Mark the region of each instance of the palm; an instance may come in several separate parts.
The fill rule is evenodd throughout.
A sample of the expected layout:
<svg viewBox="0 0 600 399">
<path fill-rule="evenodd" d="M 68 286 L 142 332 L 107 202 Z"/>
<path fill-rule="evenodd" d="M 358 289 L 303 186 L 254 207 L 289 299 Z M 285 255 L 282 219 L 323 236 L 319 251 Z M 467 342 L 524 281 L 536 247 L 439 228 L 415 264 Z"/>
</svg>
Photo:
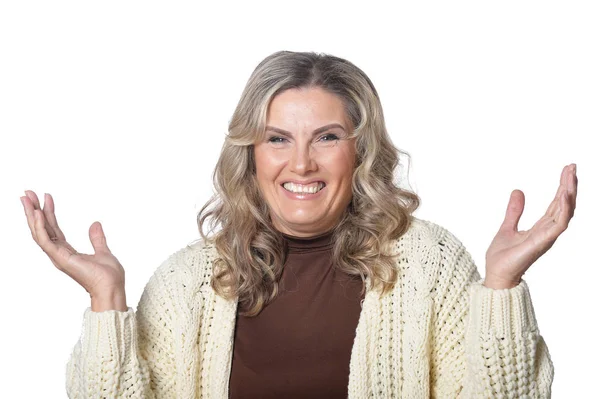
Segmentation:
<svg viewBox="0 0 600 399">
<path fill-rule="evenodd" d="M 77 253 L 70 258 L 70 262 L 74 267 L 71 269 L 62 270 L 67 274 L 74 279 L 85 288 L 88 293 L 99 292 L 109 292 L 113 289 L 124 286 L 124 269 L 117 259 L 110 253 L 97 253 L 93 255 L 83 254 Z M 71 274 L 69 270 L 75 271 Z"/>
<path fill-rule="evenodd" d="M 515 285 L 530 266 L 540 257 L 550 249 L 560 234 L 565 231 L 574 214 L 577 192 L 577 177 L 575 171 L 568 166 L 563 169 L 561 176 L 561 182 L 554 199 L 548 208 L 545 214 L 530 230 L 518 231 L 518 222 L 523 212 L 525 200 L 523 192 L 517 189 L 512 192 L 504 221 L 486 253 L 486 280 L 500 282 Z"/>
</svg>

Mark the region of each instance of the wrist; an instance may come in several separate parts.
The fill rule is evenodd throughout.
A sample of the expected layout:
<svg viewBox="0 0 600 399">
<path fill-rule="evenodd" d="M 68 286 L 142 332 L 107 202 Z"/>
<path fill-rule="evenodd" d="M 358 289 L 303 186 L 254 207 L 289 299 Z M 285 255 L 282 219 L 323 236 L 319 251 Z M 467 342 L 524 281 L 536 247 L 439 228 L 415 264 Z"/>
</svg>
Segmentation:
<svg viewBox="0 0 600 399">
<path fill-rule="evenodd" d="M 493 279 L 486 277 L 483 282 L 483 284 L 485 287 L 498 290 L 499 289 L 510 289 L 515 287 L 519 285 L 521 281 L 520 277 L 517 281 L 499 280 Z"/>
<path fill-rule="evenodd" d="M 125 292 L 118 292 L 99 296 L 91 296 L 91 310 L 94 312 L 102 312 L 108 310 L 127 311 L 126 297 Z"/>
</svg>

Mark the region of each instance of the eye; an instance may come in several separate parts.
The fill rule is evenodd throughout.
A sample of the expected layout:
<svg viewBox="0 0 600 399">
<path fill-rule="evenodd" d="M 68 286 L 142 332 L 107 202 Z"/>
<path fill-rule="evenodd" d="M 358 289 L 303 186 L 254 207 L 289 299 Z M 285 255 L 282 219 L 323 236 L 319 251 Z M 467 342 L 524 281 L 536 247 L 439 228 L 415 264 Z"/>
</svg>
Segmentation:
<svg viewBox="0 0 600 399">
<path fill-rule="evenodd" d="M 280 140 L 287 140 L 283 137 L 277 136 L 271 136 L 268 140 L 268 142 L 277 143 L 281 143 L 284 141 L 277 141 Z"/>
<path fill-rule="evenodd" d="M 338 136 L 332 133 L 330 133 L 321 137 L 321 139 L 328 137 L 332 138 L 329 140 L 323 140 L 326 141 L 332 141 L 339 140 Z"/>
</svg>

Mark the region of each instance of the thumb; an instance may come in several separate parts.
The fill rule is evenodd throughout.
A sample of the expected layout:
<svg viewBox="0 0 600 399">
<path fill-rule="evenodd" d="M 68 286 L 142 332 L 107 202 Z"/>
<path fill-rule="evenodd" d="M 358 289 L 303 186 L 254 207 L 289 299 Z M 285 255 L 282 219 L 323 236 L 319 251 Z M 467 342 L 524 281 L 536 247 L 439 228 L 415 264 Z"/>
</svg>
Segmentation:
<svg viewBox="0 0 600 399">
<path fill-rule="evenodd" d="M 101 223 L 96 221 L 90 226 L 89 233 L 89 237 L 95 252 L 111 252 L 107 245 L 106 241 L 106 237 L 103 230 Z"/>
<path fill-rule="evenodd" d="M 523 213 L 525 201 L 524 193 L 520 190 L 513 190 L 510 197 L 506 212 L 504 221 L 501 227 L 501 230 L 506 230 L 514 232 L 518 231 L 518 223 Z"/>
</svg>

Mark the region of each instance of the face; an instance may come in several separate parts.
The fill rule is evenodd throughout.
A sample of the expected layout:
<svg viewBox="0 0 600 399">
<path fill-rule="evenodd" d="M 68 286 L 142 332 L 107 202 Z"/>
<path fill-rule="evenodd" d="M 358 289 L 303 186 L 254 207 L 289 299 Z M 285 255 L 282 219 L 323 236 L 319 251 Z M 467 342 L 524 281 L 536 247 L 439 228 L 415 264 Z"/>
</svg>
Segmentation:
<svg viewBox="0 0 600 399">
<path fill-rule="evenodd" d="M 286 234 L 301 237 L 315 236 L 333 229 L 342 216 L 352 197 L 352 177 L 356 154 L 355 139 L 346 139 L 352 131 L 352 126 L 346 115 L 343 104 L 340 98 L 320 88 L 287 89 L 272 99 L 267 112 L 267 125 L 265 138 L 254 145 L 257 178 L 260 190 L 270 209 L 271 219 L 276 229 Z"/>
</svg>

